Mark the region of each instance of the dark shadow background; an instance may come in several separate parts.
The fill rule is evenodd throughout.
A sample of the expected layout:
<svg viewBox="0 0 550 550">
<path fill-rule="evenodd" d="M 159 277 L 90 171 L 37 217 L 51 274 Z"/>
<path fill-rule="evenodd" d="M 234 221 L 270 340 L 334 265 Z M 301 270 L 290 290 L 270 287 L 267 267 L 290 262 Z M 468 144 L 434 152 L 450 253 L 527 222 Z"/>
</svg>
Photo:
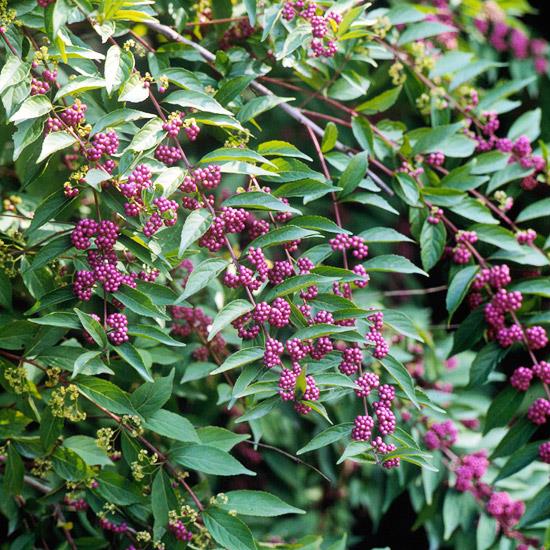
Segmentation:
<svg viewBox="0 0 550 550">
<path fill-rule="evenodd" d="M 550 2 L 547 0 L 532 0 L 531 5 L 538 10 L 538 14 L 528 16 L 524 18 L 526 24 L 536 31 L 542 37 L 550 41 L 550 29 L 547 22 L 550 20 Z"/>
</svg>

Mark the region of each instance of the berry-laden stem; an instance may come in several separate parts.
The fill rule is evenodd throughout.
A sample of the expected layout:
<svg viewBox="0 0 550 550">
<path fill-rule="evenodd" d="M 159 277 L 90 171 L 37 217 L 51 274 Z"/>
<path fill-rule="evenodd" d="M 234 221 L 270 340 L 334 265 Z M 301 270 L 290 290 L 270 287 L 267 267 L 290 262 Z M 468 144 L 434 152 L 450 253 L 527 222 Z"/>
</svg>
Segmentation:
<svg viewBox="0 0 550 550">
<path fill-rule="evenodd" d="M 187 39 L 169 27 L 155 22 L 146 22 L 145 24 L 150 28 L 171 39 L 196 49 L 202 56 L 206 60 L 210 62 L 215 61 L 215 55 L 211 52 L 199 44 Z M 308 128 L 314 131 L 317 136 L 322 137 L 325 131 L 307 117 L 300 112 L 300 110 L 285 103 L 282 103 L 277 106 L 295 120 Z M 249 85 L 263 96 L 273 96 L 274 94 L 267 88 L 258 82 L 254 81 Z M 393 191 L 379 178 L 374 174 L 369 173 L 375 183 L 389 195 L 393 195 Z M 350 148 L 340 142 L 336 142 L 335 147 L 338 150 L 345 153 L 350 153 Z"/>
</svg>

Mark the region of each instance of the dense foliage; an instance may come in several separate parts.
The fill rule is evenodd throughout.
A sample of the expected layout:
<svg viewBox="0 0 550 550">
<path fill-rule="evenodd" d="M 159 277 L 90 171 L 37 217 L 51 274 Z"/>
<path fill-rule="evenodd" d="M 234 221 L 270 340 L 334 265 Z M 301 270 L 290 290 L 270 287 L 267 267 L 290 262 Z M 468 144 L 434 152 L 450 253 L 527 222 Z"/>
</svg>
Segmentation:
<svg viewBox="0 0 550 550">
<path fill-rule="evenodd" d="M 532 9 L 525 0 L 390 2 L 181 0 L 0 0 L 1 187 L 0 244 L 0 486 L 0 548 L 267 549 L 338 550 L 396 545 L 408 535 L 414 548 L 539 549 L 550 543 L 547 422 L 550 412 L 548 212 L 550 118 L 537 103 L 548 76 L 548 45 L 521 22 Z"/>
</svg>

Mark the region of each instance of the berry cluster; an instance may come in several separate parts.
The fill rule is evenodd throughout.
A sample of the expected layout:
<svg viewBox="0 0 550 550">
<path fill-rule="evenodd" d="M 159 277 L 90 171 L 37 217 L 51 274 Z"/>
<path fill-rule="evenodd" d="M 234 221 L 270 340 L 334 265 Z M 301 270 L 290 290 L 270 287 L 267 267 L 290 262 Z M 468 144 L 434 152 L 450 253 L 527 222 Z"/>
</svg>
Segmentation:
<svg viewBox="0 0 550 550">
<path fill-rule="evenodd" d="M 195 193 L 198 191 L 209 190 L 213 190 L 217 188 L 221 182 L 221 167 L 218 165 L 210 165 L 203 168 L 197 168 L 184 178 L 182 185 L 180 186 L 180 190 L 186 193 Z"/>
<path fill-rule="evenodd" d="M 178 541 L 189 542 L 193 537 L 192 533 L 187 528 L 181 520 L 177 519 L 171 519 L 168 524 L 168 529 L 174 536 Z"/>
<path fill-rule="evenodd" d="M 104 155 L 114 155 L 118 151 L 119 143 L 118 137 L 115 131 L 111 130 L 106 132 L 101 132 L 94 135 L 92 145 L 86 152 L 88 160 L 97 161 Z"/>
<path fill-rule="evenodd" d="M 496 20 L 489 18 L 476 18 L 474 21 L 476 28 L 485 36 L 489 36 L 489 43 L 499 52 L 509 52 L 515 59 L 525 59 L 532 58 L 536 72 L 540 74 L 546 74 L 548 67 L 548 63 L 547 54 L 548 46 L 546 41 L 542 39 L 531 39 L 520 29 L 511 27 L 502 19 Z"/>
<path fill-rule="evenodd" d="M 524 341 L 531 350 L 543 349 L 548 343 L 547 331 L 542 327 L 537 325 L 525 328 L 517 322 L 515 312 L 521 308 L 523 298 L 521 293 L 517 291 L 508 291 L 504 288 L 511 283 L 510 268 L 505 264 L 483 269 L 477 274 L 471 286 L 472 291 L 469 297 L 469 303 L 472 308 L 480 306 L 486 299 L 483 294 L 483 290 L 490 299 L 484 306 L 485 319 L 489 326 L 488 335 L 490 339 L 496 339 L 502 347 L 509 347 L 515 342 Z"/>
<path fill-rule="evenodd" d="M 106 323 L 111 329 L 108 333 L 108 337 L 111 342 L 115 345 L 119 345 L 128 341 L 129 339 L 127 332 L 128 328 L 128 323 L 127 319 L 125 315 L 120 313 L 112 313 L 106 318 Z"/>
<path fill-rule="evenodd" d="M 336 42 L 334 38 L 329 38 L 331 29 L 336 32 L 339 24 L 342 20 L 342 16 L 334 12 L 329 12 L 321 14 L 321 7 L 314 2 L 301 0 L 288 0 L 283 4 L 282 17 L 287 21 L 291 21 L 298 17 L 309 22 L 311 26 L 312 38 L 310 43 L 311 53 L 311 57 L 333 57 L 338 51 Z"/>
<path fill-rule="evenodd" d="M 469 262 L 472 256 L 470 248 L 473 244 L 477 242 L 478 238 L 477 234 L 473 231 L 458 231 L 455 235 L 456 246 L 451 249 L 452 259 L 456 264 L 465 264 Z"/>
<path fill-rule="evenodd" d="M 334 251 L 341 251 L 352 250 L 352 255 L 358 259 L 365 259 L 368 255 L 368 247 L 362 237 L 358 236 L 352 236 L 342 233 L 329 240 L 329 244 Z"/>
</svg>

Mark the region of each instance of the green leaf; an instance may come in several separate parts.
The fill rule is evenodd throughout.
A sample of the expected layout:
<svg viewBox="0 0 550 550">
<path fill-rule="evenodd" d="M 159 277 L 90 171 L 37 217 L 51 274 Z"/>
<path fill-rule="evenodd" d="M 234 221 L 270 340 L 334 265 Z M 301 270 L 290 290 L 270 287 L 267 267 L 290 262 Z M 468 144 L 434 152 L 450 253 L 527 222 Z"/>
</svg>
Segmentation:
<svg viewBox="0 0 550 550">
<path fill-rule="evenodd" d="M 343 202 L 357 202 L 364 205 L 368 205 L 383 209 L 394 214 L 400 213 L 394 208 L 383 198 L 376 194 L 372 193 L 356 193 L 343 199 Z"/>
<path fill-rule="evenodd" d="M 344 197 L 350 195 L 360 184 L 366 173 L 368 166 L 367 156 L 364 153 L 360 153 L 351 158 L 351 159 L 339 180 L 338 185 L 342 190 L 338 196 Z"/>
<path fill-rule="evenodd" d="M 530 439 L 538 427 L 526 418 L 521 418 L 515 422 L 497 446 L 489 458 L 492 460 L 499 457 L 508 456 L 513 453 L 518 449 L 523 447 Z"/>
<path fill-rule="evenodd" d="M 157 378 L 154 382 L 142 384 L 130 397 L 133 404 L 137 411 L 145 417 L 148 417 L 160 409 L 170 398 L 172 394 L 174 374 L 174 369 L 168 376 Z"/>
<path fill-rule="evenodd" d="M 145 428 L 162 436 L 182 442 L 199 442 L 199 438 L 193 426 L 185 417 L 164 409 L 160 409 L 148 415 L 144 424 Z"/>
<path fill-rule="evenodd" d="M 264 354 L 264 349 L 259 347 L 251 347 L 249 348 L 245 348 L 237 351 L 231 355 L 216 369 L 209 374 L 213 375 L 228 371 L 254 362 L 262 358 Z"/>
<path fill-rule="evenodd" d="M 408 273 L 417 273 L 425 276 L 429 276 L 425 272 L 416 266 L 409 260 L 402 256 L 390 254 L 388 255 L 379 255 L 364 263 L 363 265 L 368 272 L 394 272 L 407 274 Z"/>
<path fill-rule="evenodd" d="M 104 71 L 105 77 L 105 88 L 109 96 L 115 87 L 121 56 L 121 50 L 118 45 L 114 45 L 109 48 L 106 55 Z"/>
<path fill-rule="evenodd" d="M 266 95 L 264 96 L 256 97 L 242 107 L 237 115 L 237 119 L 242 123 L 247 122 L 283 103 L 294 101 L 295 98 L 289 97 L 280 97 L 273 95 Z"/>
<path fill-rule="evenodd" d="M 208 336 L 208 341 L 211 341 L 220 331 L 237 318 L 252 310 L 254 307 L 248 300 L 238 299 L 226 304 L 222 310 L 217 314 L 212 323 Z"/>
<path fill-rule="evenodd" d="M 467 66 L 470 62 L 473 56 L 473 54 L 469 52 L 457 51 L 451 51 L 438 58 L 434 67 L 430 72 L 430 77 L 431 79 L 455 72 Z"/>
<path fill-rule="evenodd" d="M 107 345 L 107 337 L 103 328 L 101 324 L 95 319 L 90 315 L 75 308 L 74 310 L 78 317 L 84 329 L 90 336 L 98 346 L 105 348 Z"/>
<path fill-rule="evenodd" d="M 457 71 L 449 86 L 449 90 L 452 91 L 458 88 L 458 87 L 479 75 L 492 68 L 505 65 L 489 60 L 485 60 L 473 61 L 463 68 Z"/>
<path fill-rule="evenodd" d="M 343 233 L 350 234 L 348 230 L 342 228 L 331 220 L 322 216 L 310 215 L 312 216 L 301 216 L 292 220 L 293 225 L 304 228 L 316 231 L 339 234 Z"/>
<path fill-rule="evenodd" d="M 524 208 L 516 218 L 516 222 L 519 223 L 547 216 L 550 209 L 550 198 L 546 198 L 535 202 Z"/>
<path fill-rule="evenodd" d="M 191 108 L 206 112 L 225 115 L 232 116 L 232 113 L 223 107 L 212 97 L 202 92 L 191 90 L 179 90 L 172 93 L 164 99 L 164 102 L 186 108 Z"/>
<path fill-rule="evenodd" d="M 261 143 L 258 147 L 258 153 L 265 156 L 290 157 L 297 158 L 301 158 L 308 161 L 312 161 L 312 158 L 307 155 L 291 144 L 284 141 L 274 140 Z"/>
<path fill-rule="evenodd" d="M 66 438 L 63 442 L 63 446 L 73 451 L 83 459 L 89 466 L 103 466 L 112 465 L 112 462 L 108 455 L 100 448 L 98 446 L 95 438 L 83 435 L 77 435 Z"/>
<path fill-rule="evenodd" d="M 349 436 L 353 427 L 353 423 L 349 422 L 335 425 L 328 428 L 319 433 L 310 440 L 308 444 L 307 444 L 296 452 L 297 456 L 301 454 L 322 448 L 342 439 Z"/>
<path fill-rule="evenodd" d="M 413 147 L 412 154 L 414 155 L 424 153 L 428 153 L 440 151 L 444 142 L 457 133 L 462 128 L 462 123 L 456 123 L 454 124 L 444 125 L 431 129 L 427 129 L 423 131 L 421 137 L 416 142 Z"/>
<path fill-rule="evenodd" d="M 477 550 L 486 550 L 491 547 L 497 535 L 498 529 L 498 525 L 496 520 L 486 514 L 482 513 L 477 526 L 476 535 Z"/>
<path fill-rule="evenodd" d="M 197 444 L 187 444 L 174 447 L 170 454 L 172 460 L 178 464 L 187 468 L 208 474 L 220 476 L 251 475 L 255 475 L 254 472 L 246 468 L 232 456 L 226 452 L 213 446 Z"/>
<path fill-rule="evenodd" d="M 13 443 L 8 445 L 7 454 L 7 459 L 5 463 L 3 485 L 5 491 L 9 494 L 15 496 L 22 494 L 24 475 L 24 464 L 20 456 L 15 449 Z"/>
<path fill-rule="evenodd" d="M 368 243 L 384 243 L 407 242 L 414 242 L 413 240 L 399 232 L 389 227 L 374 227 L 361 232 L 359 235 Z"/>
<path fill-rule="evenodd" d="M 208 164 L 223 161 L 241 161 L 254 164 L 257 163 L 265 163 L 274 166 L 274 164 L 266 158 L 253 150 L 245 148 L 222 147 L 208 153 L 201 158 L 200 163 L 203 164 Z"/>
<path fill-rule="evenodd" d="M 138 414 L 131 402 L 127 393 L 111 382 L 95 377 L 88 376 L 86 377 L 80 377 L 77 381 L 77 385 L 81 393 L 92 402 L 97 404 L 116 414 L 125 414 L 134 415 Z"/>
<path fill-rule="evenodd" d="M 539 447 L 541 443 L 539 440 L 528 444 L 523 447 L 517 449 L 509 458 L 500 470 L 495 480 L 495 483 L 512 475 L 523 469 L 536 460 L 539 456 Z"/>
<path fill-rule="evenodd" d="M 106 89 L 107 93 L 111 95 L 112 91 L 118 89 L 125 81 L 129 77 L 133 70 L 135 65 L 134 58 L 131 52 L 125 50 L 121 50 L 118 46 L 114 45 L 108 50 L 106 57 L 104 72 L 105 73 Z M 141 91 L 137 87 L 136 93 L 144 95 L 147 90 Z"/>
<path fill-rule="evenodd" d="M 175 339 L 161 329 L 152 325 L 145 325 L 140 324 L 136 325 L 129 325 L 128 334 L 132 336 L 136 336 L 147 339 L 156 341 L 169 346 L 178 347 L 185 347 L 186 344 Z"/>
<path fill-rule="evenodd" d="M 477 387 L 486 383 L 491 373 L 499 364 L 506 355 L 509 349 L 503 348 L 496 342 L 492 341 L 485 345 L 476 355 L 470 367 L 470 374 L 469 387 Z"/>
<path fill-rule="evenodd" d="M 374 135 L 372 129 L 368 121 L 362 117 L 356 116 L 352 118 L 352 131 L 354 136 L 358 143 L 364 151 L 368 152 L 372 152 L 374 148 Z"/>
<path fill-rule="evenodd" d="M 238 490 L 225 493 L 228 501 L 219 506 L 227 511 L 234 510 L 239 514 L 250 516 L 263 517 L 274 517 L 289 514 L 304 514 L 305 511 L 288 504 L 275 495 L 263 491 L 249 490 Z"/>
<path fill-rule="evenodd" d="M 143 503 L 144 499 L 136 485 L 129 482 L 129 480 L 116 472 L 103 469 L 98 476 L 99 483 L 95 491 L 108 502 L 120 506 L 130 506 L 128 505 Z"/>
<path fill-rule="evenodd" d="M 520 521 L 517 527 L 521 529 L 528 526 L 538 523 L 539 521 L 547 519 L 550 515 L 550 493 L 547 486 L 544 486 L 528 503 L 525 512 Z"/>
<path fill-rule="evenodd" d="M 396 309 L 383 309 L 384 317 L 384 324 L 403 335 L 421 342 L 425 341 L 422 331 L 418 329 L 414 322 L 403 311 Z"/>
<path fill-rule="evenodd" d="M 541 129 L 541 124 L 542 112 L 540 108 L 539 108 L 523 113 L 520 117 L 516 119 L 510 128 L 507 137 L 515 142 L 522 134 L 528 137 L 530 142 L 534 141 L 539 137 Z"/>
<path fill-rule="evenodd" d="M 286 296 L 313 285 L 322 284 L 329 284 L 337 281 L 341 279 L 340 277 L 326 277 L 315 273 L 315 274 L 298 275 L 290 277 L 270 290 L 265 297 L 266 302 L 270 302 L 277 297 Z M 356 275 L 354 280 L 358 279 Z"/>
<path fill-rule="evenodd" d="M 158 307 L 154 304 L 149 296 L 139 290 L 124 285 L 119 288 L 117 292 L 113 293 L 113 296 L 131 310 L 137 314 L 155 319 L 159 318 L 164 319 L 168 319 L 167 315 Z"/>
<path fill-rule="evenodd" d="M 320 233 L 292 225 L 286 225 L 286 226 L 274 229 L 263 235 L 257 238 L 248 245 L 247 250 L 252 247 L 265 249 L 274 246 L 280 245 L 287 242 L 302 239 L 318 237 L 321 237 Z"/>
<path fill-rule="evenodd" d="M 30 63 L 24 62 L 18 57 L 8 52 L 6 52 L 3 65 L 0 74 L 0 93 L 4 93 L 7 89 L 15 84 L 15 83 L 20 82 L 27 78 L 31 68 Z"/>
<path fill-rule="evenodd" d="M 12 286 L 10 281 L 3 271 L 0 271 L 0 306 L 1 306 L 7 309 L 11 309 L 12 303 Z"/>
<path fill-rule="evenodd" d="M 471 170 L 471 174 L 488 174 L 500 171 L 508 165 L 510 157 L 510 154 L 497 151 L 489 151 L 491 152 L 484 153 L 476 157 Z"/>
<path fill-rule="evenodd" d="M 483 332 L 485 325 L 485 320 L 483 310 L 479 308 L 469 313 L 453 335 L 453 346 L 451 351 L 448 356 L 449 357 L 472 348 L 483 336 Z"/>
<path fill-rule="evenodd" d="M 140 103 L 145 101 L 149 96 L 150 89 L 145 84 L 139 73 L 133 73 L 121 87 L 119 92 L 118 101 L 121 102 Z"/>
<path fill-rule="evenodd" d="M 35 142 L 39 137 L 43 136 L 44 120 L 40 118 L 21 122 L 17 127 L 17 130 L 13 136 L 14 151 L 13 152 L 13 160 L 16 161 L 27 146 Z"/>
<path fill-rule="evenodd" d="M 288 212 L 300 215 L 300 211 L 283 202 L 272 195 L 262 192 L 247 192 L 236 194 L 224 201 L 222 205 L 223 206 L 253 210 L 282 212 Z"/>
<path fill-rule="evenodd" d="M 83 459 L 74 451 L 65 447 L 57 447 L 52 456 L 51 455 L 53 469 L 58 476 L 67 481 L 80 481 L 86 478 L 90 473 L 89 469 Z"/>
<path fill-rule="evenodd" d="M 462 302 L 466 295 L 479 269 L 478 266 L 469 266 L 462 269 L 455 274 L 449 285 L 446 298 L 446 305 L 449 316 L 450 319 Z"/>
<path fill-rule="evenodd" d="M 151 488 L 151 505 L 154 521 L 154 525 L 153 530 L 155 538 L 159 540 L 165 533 L 169 518 L 169 510 L 177 508 L 177 500 L 169 480 L 161 468 L 159 469 L 153 480 Z"/>
<path fill-rule="evenodd" d="M 200 442 L 206 445 L 212 446 L 222 450 L 228 452 L 236 445 L 250 438 L 250 434 L 237 434 L 229 430 L 220 427 L 212 426 L 207 426 L 196 430 L 200 439 Z"/>
<path fill-rule="evenodd" d="M 457 30 L 454 27 L 434 21 L 421 21 L 423 22 L 414 23 L 408 26 L 406 30 L 402 33 L 397 43 L 399 47 L 411 42 L 421 40 L 426 38 L 444 33 L 453 32 Z"/>
<path fill-rule="evenodd" d="M 460 523 L 462 516 L 464 500 L 465 495 L 456 491 L 450 489 L 446 491 L 443 507 L 444 537 L 445 540 L 449 540 L 451 536 Z"/>
<path fill-rule="evenodd" d="M 42 143 L 42 147 L 41 152 L 36 162 L 39 163 L 46 159 L 49 156 L 56 152 L 67 148 L 73 145 L 77 142 L 76 138 L 64 131 L 57 132 L 53 132 L 46 135 Z"/>
<path fill-rule="evenodd" d="M 178 299 L 180 303 L 209 285 L 211 281 L 215 279 L 227 266 L 228 262 L 223 259 L 213 258 L 209 258 L 200 263 L 198 266 L 193 269 L 187 281 L 183 292 Z"/>
<path fill-rule="evenodd" d="M 15 113 L 8 119 L 15 124 L 42 116 L 50 112 L 53 106 L 47 96 L 43 95 L 34 95 L 27 98 Z"/>
<path fill-rule="evenodd" d="M 540 296 L 546 298 L 550 298 L 550 277 L 546 277 L 542 278 L 529 279 L 513 284 L 508 287 L 510 291 L 511 290 L 522 292 L 524 294 L 528 294 Z"/>
<path fill-rule="evenodd" d="M 383 359 L 379 360 L 383 367 L 394 380 L 412 403 L 419 409 L 421 408 L 416 395 L 413 379 L 404 365 L 392 356 L 388 355 Z"/>
<path fill-rule="evenodd" d="M 463 197 L 459 204 L 450 206 L 449 208 L 452 212 L 465 218 L 471 221 L 487 224 L 498 224 L 498 222 L 492 215 L 489 209 L 477 200 L 471 197 Z"/>
<path fill-rule="evenodd" d="M 58 288 L 44 295 L 36 301 L 32 308 L 31 308 L 24 313 L 27 315 L 31 315 L 42 310 L 67 301 L 74 300 L 74 293 L 68 288 Z"/>
<path fill-rule="evenodd" d="M 249 85 L 254 79 L 254 75 L 241 75 L 225 80 L 220 86 L 215 95 L 215 99 L 222 105 L 227 105 L 239 96 Z"/>
<path fill-rule="evenodd" d="M 63 429 L 64 421 L 62 418 L 52 416 L 51 407 L 46 407 L 41 414 L 39 433 L 42 446 L 45 451 L 49 451 L 58 438 L 61 434 Z"/>
<path fill-rule="evenodd" d="M 301 340 L 308 339 L 315 339 L 321 337 L 344 332 L 347 332 L 351 329 L 348 327 L 322 323 L 317 324 L 306 327 L 300 329 L 294 334 L 294 338 L 297 338 Z"/>
<path fill-rule="evenodd" d="M 89 375 L 88 368 L 91 363 L 97 360 L 101 354 L 100 349 L 95 351 L 88 351 L 82 354 L 75 360 L 72 374 L 71 379 L 76 377 L 76 376 L 85 372 Z"/>
<path fill-rule="evenodd" d="M 406 4 L 404 5 L 398 5 L 389 10 L 386 14 L 388 18 L 392 25 L 401 25 L 407 23 L 411 23 L 424 20 L 425 16 L 424 12 L 411 5 Z"/>
<path fill-rule="evenodd" d="M 145 363 L 142 357 L 136 348 L 131 344 L 126 342 L 115 347 L 117 354 L 127 363 L 133 367 L 146 382 L 153 382 L 152 374 L 149 367 Z"/>
<path fill-rule="evenodd" d="M 359 105 L 355 110 L 359 112 L 363 112 L 367 115 L 371 115 L 376 113 L 385 111 L 394 105 L 401 93 L 402 87 L 399 86 L 385 91 L 373 98 Z"/>
<path fill-rule="evenodd" d="M 516 390 L 513 386 L 508 385 L 492 400 L 486 415 L 483 433 L 486 434 L 495 427 L 505 426 L 513 417 L 523 402 L 525 394 Z"/>
<path fill-rule="evenodd" d="M 156 147 L 164 138 L 166 134 L 162 127 L 164 122 L 158 117 L 150 120 L 135 134 L 128 148 L 132 151 L 137 152 L 142 152 Z"/>
<path fill-rule="evenodd" d="M 251 532 L 244 522 L 225 511 L 215 507 L 211 507 L 201 513 L 206 528 L 214 540 L 224 548 L 228 550 L 258 550 Z"/>
<path fill-rule="evenodd" d="M 81 75 L 73 79 L 59 89 L 55 96 L 54 101 L 58 101 L 68 95 L 77 95 L 88 90 L 105 88 L 106 84 L 105 80 L 103 78 Z"/>
<path fill-rule="evenodd" d="M 505 184 L 511 181 L 525 177 L 533 172 L 532 168 L 523 168 L 520 163 L 510 163 L 503 169 L 493 174 L 487 188 L 486 194 L 489 194 Z"/>
<path fill-rule="evenodd" d="M 332 150 L 338 140 L 338 130 L 336 126 L 333 122 L 328 122 L 325 128 L 322 140 L 321 147 L 321 152 L 326 153 Z"/>
<path fill-rule="evenodd" d="M 404 202 L 410 206 L 416 207 L 419 206 L 420 191 L 417 182 L 410 175 L 403 173 L 396 173 L 396 185 L 395 190 L 398 195 Z"/>
<path fill-rule="evenodd" d="M 122 108 L 110 112 L 100 118 L 94 125 L 92 131 L 92 135 L 102 131 L 107 128 L 113 127 L 130 122 L 146 118 L 151 119 L 155 118 L 155 115 L 146 112 L 133 109 Z"/>
<path fill-rule="evenodd" d="M 203 235 L 209 228 L 212 221 L 212 215 L 205 209 L 193 210 L 186 219 L 182 227 L 181 238 L 178 251 L 178 258 L 181 258 L 188 247 Z"/>
</svg>

